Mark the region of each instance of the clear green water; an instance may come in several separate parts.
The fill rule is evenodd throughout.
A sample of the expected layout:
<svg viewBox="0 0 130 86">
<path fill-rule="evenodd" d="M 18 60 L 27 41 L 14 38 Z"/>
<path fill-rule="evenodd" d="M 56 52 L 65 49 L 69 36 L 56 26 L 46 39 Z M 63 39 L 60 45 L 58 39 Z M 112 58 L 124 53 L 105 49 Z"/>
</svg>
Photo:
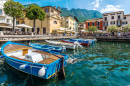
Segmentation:
<svg viewBox="0 0 130 86">
<path fill-rule="evenodd" d="M 33 86 L 31 85 L 40 86 L 55 86 L 59 85 L 70 86 L 125 86 L 130 85 L 130 43 L 126 43 L 108 42 L 97 42 L 95 45 L 87 47 L 85 45 L 83 49 L 75 50 L 76 51 L 71 50 L 67 50 L 67 52 L 65 53 L 74 58 L 78 58 L 78 60 L 77 62 L 73 64 L 69 64 L 65 67 L 65 71 L 66 75 L 65 80 L 61 80 L 57 81 L 57 80 L 55 77 L 51 79 L 47 80 L 42 79 L 35 77 L 28 76 L 28 75 L 18 71 L 12 68 L 5 63 L 4 64 L 0 64 L 0 85 L 7 86 L 24 86 L 22 85 L 29 86 Z"/>
</svg>

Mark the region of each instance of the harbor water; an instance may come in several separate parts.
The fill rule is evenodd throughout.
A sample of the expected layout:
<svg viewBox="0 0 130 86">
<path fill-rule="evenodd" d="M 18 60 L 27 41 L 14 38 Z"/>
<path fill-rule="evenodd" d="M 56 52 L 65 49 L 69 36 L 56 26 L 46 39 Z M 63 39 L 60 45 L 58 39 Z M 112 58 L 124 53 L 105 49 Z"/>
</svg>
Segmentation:
<svg viewBox="0 0 130 86">
<path fill-rule="evenodd" d="M 56 85 L 63 86 L 126 86 L 130 85 L 130 43 L 106 42 L 98 42 L 94 45 L 90 46 L 85 46 L 81 49 L 75 50 L 68 50 L 64 53 L 70 56 L 68 57 L 74 58 L 78 58 L 77 62 L 76 62 L 73 64 L 68 64 L 65 68 L 65 79 L 63 80 L 57 79 L 58 75 L 48 80 L 43 79 L 26 74 L 14 69 L 8 65 L 1 59 L 0 62 L 0 86 L 43 86 L 58 86 Z"/>
</svg>

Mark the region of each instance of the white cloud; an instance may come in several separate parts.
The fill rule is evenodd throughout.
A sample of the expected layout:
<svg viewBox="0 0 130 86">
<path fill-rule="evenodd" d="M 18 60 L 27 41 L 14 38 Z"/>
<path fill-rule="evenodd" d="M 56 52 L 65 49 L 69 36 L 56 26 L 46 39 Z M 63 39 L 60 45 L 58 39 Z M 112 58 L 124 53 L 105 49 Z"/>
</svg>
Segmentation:
<svg viewBox="0 0 130 86">
<path fill-rule="evenodd" d="M 96 10 L 94 7 L 92 10 Z"/>
<path fill-rule="evenodd" d="M 124 11 L 124 9 L 120 9 L 120 5 L 115 5 L 117 6 L 111 5 L 107 5 L 106 8 L 101 9 L 100 12 L 102 13 L 113 12 L 120 11 Z"/>
<path fill-rule="evenodd" d="M 98 9 L 99 5 L 99 0 L 96 0 L 96 3 L 94 7 L 97 7 Z"/>
<path fill-rule="evenodd" d="M 90 2 L 90 5 L 94 5 L 95 3 L 95 2 L 94 0 L 91 4 Z"/>
</svg>

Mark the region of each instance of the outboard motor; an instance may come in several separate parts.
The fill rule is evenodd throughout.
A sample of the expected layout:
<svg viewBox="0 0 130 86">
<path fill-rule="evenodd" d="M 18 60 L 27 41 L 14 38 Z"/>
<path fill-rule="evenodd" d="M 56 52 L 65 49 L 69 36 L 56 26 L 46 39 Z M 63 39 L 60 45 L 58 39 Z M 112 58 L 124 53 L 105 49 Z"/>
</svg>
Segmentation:
<svg viewBox="0 0 130 86">
<path fill-rule="evenodd" d="M 82 44 L 81 46 L 80 43 L 77 41 L 76 41 L 73 43 L 77 46 L 76 47 L 80 46 L 79 47 L 83 48 Z"/>
<path fill-rule="evenodd" d="M 62 52 L 65 52 L 66 51 L 66 47 L 64 46 L 62 46 Z"/>
</svg>

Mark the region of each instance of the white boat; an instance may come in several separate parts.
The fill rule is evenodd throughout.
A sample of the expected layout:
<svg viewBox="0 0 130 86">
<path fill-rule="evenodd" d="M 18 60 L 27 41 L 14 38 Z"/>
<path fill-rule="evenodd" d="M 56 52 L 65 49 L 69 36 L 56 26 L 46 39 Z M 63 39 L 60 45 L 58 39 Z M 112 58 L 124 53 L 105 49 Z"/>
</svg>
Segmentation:
<svg viewBox="0 0 130 86">
<path fill-rule="evenodd" d="M 79 45 L 82 46 L 79 44 L 78 43 L 72 44 L 70 43 L 66 43 L 55 41 L 46 40 L 46 41 L 48 44 L 49 45 L 58 46 L 62 47 L 60 46 L 64 46 L 68 49 L 74 49 L 78 48 Z"/>
</svg>

